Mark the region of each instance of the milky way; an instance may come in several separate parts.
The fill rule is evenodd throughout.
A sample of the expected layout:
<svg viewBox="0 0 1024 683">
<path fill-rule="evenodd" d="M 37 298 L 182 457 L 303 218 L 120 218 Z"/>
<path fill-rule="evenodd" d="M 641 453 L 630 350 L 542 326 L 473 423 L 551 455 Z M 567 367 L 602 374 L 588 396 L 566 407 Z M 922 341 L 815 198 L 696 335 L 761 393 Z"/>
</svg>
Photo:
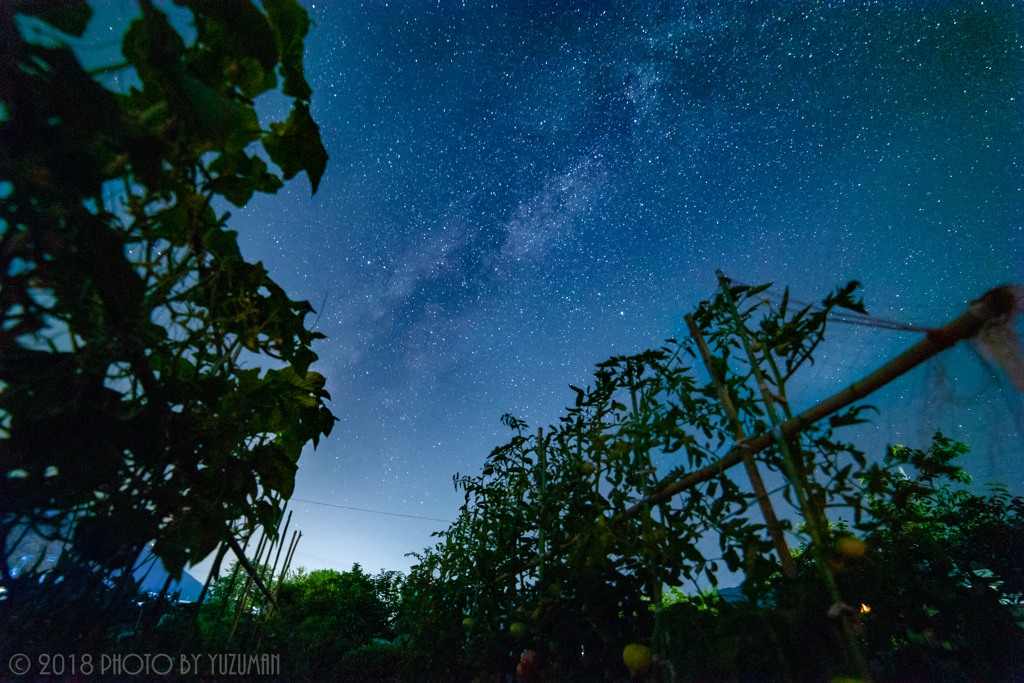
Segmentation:
<svg viewBox="0 0 1024 683">
<path fill-rule="evenodd" d="M 990 286 L 1024 280 L 1022 14 L 1006 3 L 870 3 L 356 2 L 306 3 L 317 24 L 307 39 L 306 71 L 314 91 L 312 109 L 332 161 L 315 198 L 301 179 L 275 197 L 256 198 L 231 220 L 247 258 L 261 260 L 293 298 L 309 299 L 321 314 L 316 328 L 329 337 L 315 346 L 339 422 L 331 436 L 301 459 L 295 498 L 449 520 L 462 502 L 450 484 L 453 473 L 477 473 L 486 454 L 509 437 L 498 418 L 507 411 L 537 427 L 555 422 L 573 396 L 567 384 L 586 385 L 595 364 L 614 354 L 638 352 L 685 332 L 682 316 L 715 290 L 714 268 L 745 282 L 775 281 L 810 300 L 851 279 L 861 280 L 869 312 L 912 322 L 942 324 Z M 443 524 L 295 502 L 295 524 L 305 533 L 296 564 L 404 569 Z M 799 399 L 815 401 L 916 340 L 913 336 L 838 331 Z M 935 368 L 907 378 L 881 396 L 883 410 L 864 437 L 876 450 L 892 439 L 919 440 L 922 431 L 906 410 L 937 377 Z M 959 424 L 995 410 L 1004 431 L 1021 436 L 1012 396 L 965 413 L 923 412 L 925 422 L 942 416 Z M 942 371 L 972 388 L 982 381 L 969 351 Z M 1013 478 L 1004 452 L 988 474 Z M 281 102 L 259 103 L 273 113 Z"/>
</svg>

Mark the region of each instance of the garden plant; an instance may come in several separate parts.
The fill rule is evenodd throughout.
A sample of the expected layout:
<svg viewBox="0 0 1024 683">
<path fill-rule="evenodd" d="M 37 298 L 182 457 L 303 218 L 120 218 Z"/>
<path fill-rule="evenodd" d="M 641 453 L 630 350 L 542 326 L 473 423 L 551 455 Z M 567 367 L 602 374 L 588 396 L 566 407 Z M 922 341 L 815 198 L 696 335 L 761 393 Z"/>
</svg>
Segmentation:
<svg viewBox="0 0 1024 683">
<path fill-rule="evenodd" d="M 335 418 L 326 407 L 325 378 L 310 370 L 316 334 L 305 327 L 310 304 L 291 300 L 261 266 L 243 259 L 224 202 L 244 207 L 254 192 L 273 193 L 304 170 L 315 193 L 328 158 L 308 109 L 311 92 L 302 72 L 303 41 L 311 22 L 296 0 L 233 3 L 177 2 L 191 13 L 195 34 L 188 43 L 149 0 L 138 1 L 139 14 L 122 37 L 121 62 L 86 71 L 68 42 L 83 34 L 92 11 L 83 0 L 0 2 L 0 416 L 0 536 L 7 552 L 0 555 L 0 651 L 30 653 L 95 647 L 109 626 L 133 611 L 135 562 L 148 542 L 172 578 L 218 549 L 234 551 L 247 566 L 240 545 L 259 528 L 275 530 L 291 492 L 301 449 L 330 431 Z M 41 574 L 30 566 L 12 575 L 7 556 L 28 536 L 64 542 L 57 568 Z M 287 120 L 260 125 L 253 98 L 274 91 L 292 101 Z M 131 85 L 126 92 L 103 83 L 116 74 Z M 261 357 L 278 361 L 273 369 L 250 367 Z M 251 567 L 246 567 L 262 592 L 268 591 Z"/>
<path fill-rule="evenodd" d="M 786 390 L 823 341 L 831 313 L 839 309 L 864 314 L 853 282 L 825 298 L 820 305 L 791 307 L 787 291 L 775 305 L 763 294 L 768 287 L 739 286 L 723 278 L 723 288 L 691 316 L 691 339 L 599 364 L 593 387 L 573 390 L 577 399 L 557 425 L 536 431 L 508 414 L 502 421 L 515 432 L 511 442 L 492 451 L 480 475 L 454 478 L 466 499 L 458 520 L 424 553 L 408 578 L 406 604 L 411 671 L 426 672 L 415 680 L 491 679 L 518 670 L 520 677 L 559 680 L 650 678 L 658 680 L 828 680 L 835 677 L 900 679 L 915 670 L 913 657 L 947 659 L 963 674 L 1021 672 L 1014 646 L 1022 642 L 1012 596 L 1020 594 L 1020 501 L 998 491 L 987 499 L 947 488 L 967 476 L 949 461 L 966 448 L 939 435 L 927 453 L 897 447 L 879 464 L 835 434 L 842 427 L 863 422 L 871 406 L 854 404 L 817 423 L 794 418 Z M 736 604 L 692 597 L 667 605 L 664 589 L 715 587 L 722 573 L 742 579 L 743 600 Z M 996 624 L 1006 649 L 990 654 L 954 605 L 974 589 L 975 618 Z M 746 476 L 723 458 L 739 444 L 782 434 L 747 463 Z M 930 589 L 944 595 L 944 629 L 928 628 L 917 604 Z M 994 545 L 996 537 L 1016 549 L 1010 556 L 976 555 L 980 544 Z M 766 501 L 760 471 L 783 481 L 782 496 Z M 966 505 L 980 511 L 966 528 L 953 522 Z M 912 464 L 920 479 L 908 483 L 892 469 Z M 946 539 L 955 539 L 961 556 L 953 560 Z M 996 306 L 991 312 L 997 321 L 1014 309 Z M 791 550 L 780 531 L 799 541 Z M 656 468 L 675 462 L 660 478 Z M 899 594 L 902 609 L 888 609 Z"/>
</svg>

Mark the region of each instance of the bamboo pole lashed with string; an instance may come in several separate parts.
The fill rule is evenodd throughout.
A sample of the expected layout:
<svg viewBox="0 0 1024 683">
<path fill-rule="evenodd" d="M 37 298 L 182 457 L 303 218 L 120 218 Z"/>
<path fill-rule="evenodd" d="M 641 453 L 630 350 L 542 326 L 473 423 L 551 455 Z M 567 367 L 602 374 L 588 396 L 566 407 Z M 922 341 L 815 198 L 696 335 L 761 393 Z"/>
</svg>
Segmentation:
<svg viewBox="0 0 1024 683">
<path fill-rule="evenodd" d="M 744 451 L 741 455 L 757 501 L 780 559 L 784 575 L 788 578 L 796 578 L 796 568 L 781 526 L 776 516 L 756 463 L 750 453 Z M 720 402 L 733 427 L 735 441 L 742 442 L 746 437 L 738 413 L 727 391 L 715 372 L 710 351 L 691 314 L 686 314 L 684 318 L 705 365 L 718 393 Z"/>
<path fill-rule="evenodd" d="M 1013 311 L 1017 303 L 1011 287 L 1003 286 L 988 291 L 980 298 L 972 302 L 968 310 L 945 326 L 930 331 L 925 338 L 874 372 L 791 419 L 781 423 L 777 431 L 785 438 L 792 436 L 816 422 L 869 395 L 937 354 L 977 335 L 987 323 L 997 320 Z M 679 493 L 709 480 L 721 472 L 742 462 L 742 452 L 746 450 L 755 455 L 776 441 L 775 430 L 746 439 L 736 444 L 719 460 L 664 486 L 653 493 L 650 500 L 654 503 L 670 499 Z M 620 514 L 626 519 L 640 513 L 642 505 L 638 503 Z"/>
<path fill-rule="evenodd" d="M 776 432 L 778 448 L 782 456 L 788 481 L 796 494 L 801 511 L 812 538 L 809 550 L 815 561 L 815 565 L 829 592 L 834 605 L 842 605 L 841 595 L 830 570 L 825 563 L 823 553 L 828 524 L 822 512 L 814 507 L 804 488 L 807 483 L 802 474 L 796 467 L 787 441 Z M 775 432 L 780 423 L 775 407 L 775 398 L 770 391 L 750 342 L 748 331 L 735 303 L 729 287 L 730 282 L 719 269 L 716 274 L 735 327 L 735 331 L 748 358 L 752 372 L 762 396 L 764 407 Z M 850 623 L 844 618 L 841 623 L 846 664 L 854 669 L 863 680 L 870 682 L 872 677 L 870 669 Z M 752 464 L 752 456 L 744 453 L 744 461 Z"/>
<path fill-rule="evenodd" d="M 779 424 L 777 429 L 738 441 L 726 454 L 711 464 L 687 474 L 673 481 L 665 481 L 650 495 L 613 517 L 610 521 L 617 522 L 634 517 L 644 510 L 646 506 L 665 502 L 682 492 L 710 480 L 743 461 L 744 452 L 754 456 L 776 442 L 777 435 L 783 438 L 791 437 L 816 422 L 869 395 L 937 354 L 978 335 L 985 327 L 1011 314 L 1018 308 L 1018 299 L 1013 286 L 1002 286 L 990 290 L 981 297 L 973 301 L 965 312 L 944 326 L 929 331 L 924 339 L 875 371 L 798 415 Z M 580 540 L 578 536 L 570 538 L 558 548 L 534 559 L 524 569 L 568 551 Z"/>
</svg>

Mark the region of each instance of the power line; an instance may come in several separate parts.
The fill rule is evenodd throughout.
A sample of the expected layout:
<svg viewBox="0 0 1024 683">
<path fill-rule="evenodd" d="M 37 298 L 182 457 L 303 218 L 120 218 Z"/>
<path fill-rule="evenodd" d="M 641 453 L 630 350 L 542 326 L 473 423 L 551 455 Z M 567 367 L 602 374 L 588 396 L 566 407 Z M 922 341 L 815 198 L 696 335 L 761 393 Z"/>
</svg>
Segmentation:
<svg viewBox="0 0 1024 683">
<path fill-rule="evenodd" d="M 901 322 L 884 318 L 876 317 L 850 310 L 834 310 L 829 311 L 829 319 L 834 322 L 893 330 L 926 333 L 934 332 L 933 328 Z M 814 312 L 825 310 L 821 303 L 810 303 L 790 297 L 787 301 L 800 307 L 807 307 Z M 766 291 L 765 295 L 772 300 L 773 308 L 778 309 L 776 305 L 784 299 L 784 295 L 777 293 L 776 289 L 772 288 Z M 737 285 L 749 286 L 734 280 Z"/>
<path fill-rule="evenodd" d="M 308 503 L 345 509 L 385 515 L 396 516 L 422 520 L 435 521 L 453 524 L 455 521 L 449 520 L 410 515 L 398 513 L 386 512 L 334 504 L 320 502 L 301 499 L 291 498 L 291 501 Z"/>
</svg>

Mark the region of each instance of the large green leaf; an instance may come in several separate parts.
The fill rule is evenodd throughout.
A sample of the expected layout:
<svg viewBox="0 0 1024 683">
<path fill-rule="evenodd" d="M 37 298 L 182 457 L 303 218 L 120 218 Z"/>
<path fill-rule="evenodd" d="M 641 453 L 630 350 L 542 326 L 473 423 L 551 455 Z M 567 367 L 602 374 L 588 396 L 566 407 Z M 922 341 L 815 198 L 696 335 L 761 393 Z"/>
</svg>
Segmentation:
<svg viewBox="0 0 1024 683">
<path fill-rule="evenodd" d="M 185 44 L 181 37 L 172 27 L 163 13 L 144 3 L 144 17 L 136 19 L 130 24 L 122 40 L 122 55 L 135 69 L 144 86 L 160 88 L 160 81 L 167 78 L 180 79 L 182 72 L 185 53 Z"/>
<path fill-rule="evenodd" d="M 205 186 L 207 190 L 222 195 L 233 204 L 240 207 L 246 204 L 254 191 L 258 191 L 273 194 L 284 185 L 279 177 L 267 172 L 267 164 L 258 157 L 249 157 L 240 151 L 225 151 L 210 165 L 209 170 L 219 175 Z"/>
<path fill-rule="evenodd" d="M 77 37 L 82 36 L 92 15 L 92 10 L 85 0 L 13 0 L 12 8 L 15 13 L 36 17 L 64 33 Z"/>
<path fill-rule="evenodd" d="M 176 4 L 185 6 L 201 17 L 203 26 L 202 37 L 204 44 L 211 46 L 214 52 L 230 56 L 243 56 L 248 55 L 256 58 L 264 70 L 272 70 L 278 61 L 275 36 L 267 19 L 250 0 L 176 0 Z"/>
<path fill-rule="evenodd" d="M 271 123 L 271 133 L 263 138 L 263 145 L 272 161 L 280 167 L 286 180 L 290 179 L 302 170 L 306 171 L 315 194 L 329 158 L 322 144 L 319 128 L 311 116 L 307 105 L 297 102 L 285 123 Z"/>
<path fill-rule="evenodd" d="M 303 42 L 311 23 L 305 9 L 295 0 L 264 0 L 264 5 L 273 28 L 278 36 L 282 76 L 284 77 L 283 94 L 293 97 L 302 102 L 308 102 L 312 92 L 305 79 L 302 61 L 304 49 Z"/>
<path fill-rule="evenodd" d="M 237 152 L 243 150 L 249 143 L 259 139 L 260 131 L 257 113 L 250 106 L 223 96 L 194 76 L 186 74 L 182 78 L 180 84 L 187 103 L 186 114 L 190 115 L 195 126 L 196 137 L 211 148 Z"/>
<path fill-rule="evenodd" d="M 285 499 L 290 498 L 294 489 L 294 483 L 297 466 L 280 445 L 271 443 L 253 449 L 251 454 L 253 468 L 258 475 L 262 485 L 276 491 Z"/>
</svg>

